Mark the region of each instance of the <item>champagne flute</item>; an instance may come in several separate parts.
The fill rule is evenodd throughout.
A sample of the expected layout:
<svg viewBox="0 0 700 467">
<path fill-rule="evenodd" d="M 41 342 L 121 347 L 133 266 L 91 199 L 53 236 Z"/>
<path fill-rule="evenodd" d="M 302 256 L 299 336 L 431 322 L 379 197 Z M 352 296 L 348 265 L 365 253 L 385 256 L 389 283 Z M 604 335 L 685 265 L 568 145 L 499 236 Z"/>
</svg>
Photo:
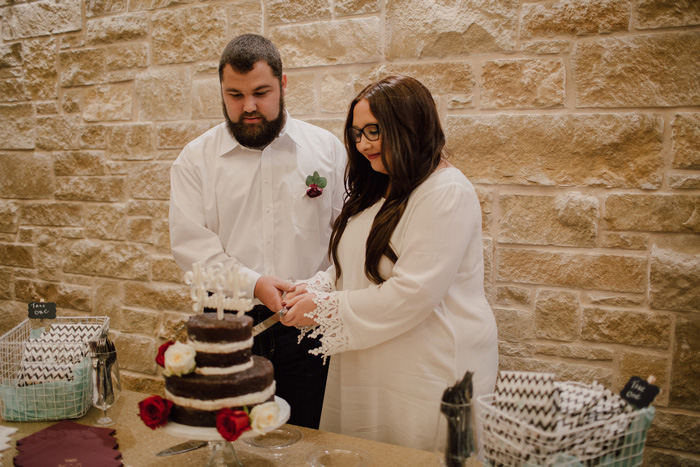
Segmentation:
<svg viewBox="0 0 700 467">
<path fill-rule="evenodd" d="M 121 387 L 116 350 L 111 342 L 107 341 L 108 343 L 106 348 L 98 348 L 92 355 L 92 370 L 93 393 L 92 402 L 94 406 L 102 411 L 102 416 L 94 422 L 99 426 L 109 426 L 114 424 L 114 420 L 107 415 L 107 409 L 111 407 L 117 400 L 121 391 Z"/>
</svg>

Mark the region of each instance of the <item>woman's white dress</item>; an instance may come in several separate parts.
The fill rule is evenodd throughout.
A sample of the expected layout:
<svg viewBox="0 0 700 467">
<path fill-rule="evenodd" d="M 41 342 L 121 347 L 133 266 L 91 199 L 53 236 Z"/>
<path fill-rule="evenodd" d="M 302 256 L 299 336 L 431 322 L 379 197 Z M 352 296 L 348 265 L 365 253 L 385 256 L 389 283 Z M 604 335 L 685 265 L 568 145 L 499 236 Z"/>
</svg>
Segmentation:
<svg viewBox="0 0 700 467">
<path fill-rule="evenodd" d="M 390 242 L 399 258 L 394 265 L 385 257 L 380 264 L 381 275 L 388 279 L 380 285 L 370 283 L 364 272 L 365 244 L 374 218 L 384 200 L 350 219 L 339 244 L 338 255 L 343 274 L 336 285 L 334 268 L 319 273 L 309 281 L 309 290 L 318 293 L 315 302 L 319 305 L 313 315 L 321 324 L 313 331 L 322 334 L 322 354 L 332 355 L 320 426 L 323 430 L 425 450 L 433 450 L 443 391 L 461 379 L 467 370 L 473 372 L 474 397 L 494 391 L 498 362 L 496 322 L 484 293 L 480 203 L 473 187 L 459 169 L 450 167 L 436 171 L 414 191 Z"/>
</svg>

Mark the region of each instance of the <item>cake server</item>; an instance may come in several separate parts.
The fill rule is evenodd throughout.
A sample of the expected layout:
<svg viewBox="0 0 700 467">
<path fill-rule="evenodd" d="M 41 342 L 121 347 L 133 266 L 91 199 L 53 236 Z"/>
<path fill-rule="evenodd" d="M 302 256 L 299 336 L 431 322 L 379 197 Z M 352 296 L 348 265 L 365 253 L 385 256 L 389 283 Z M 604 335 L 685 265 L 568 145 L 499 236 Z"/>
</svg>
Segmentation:
<svg viewBox="0 0 700 467">
<path fill-rule="evenodd" d="M 207 441 L 193 440 L 189 441 L 175 445 L 160 452 L 155 455 L 158 457 L 163 457 L 195 450 L 207 445 L 208 443 Z"/>
<path fill-rule="evenodd" d="M 287 308 L 283 308 L 275 313 L 270 317 L 266 319 L 252 328 L 252 336 L 255 336 L 266 330 L 273 325 L 279 321 L 281 317 L 285 314 Z"/>
</svg>

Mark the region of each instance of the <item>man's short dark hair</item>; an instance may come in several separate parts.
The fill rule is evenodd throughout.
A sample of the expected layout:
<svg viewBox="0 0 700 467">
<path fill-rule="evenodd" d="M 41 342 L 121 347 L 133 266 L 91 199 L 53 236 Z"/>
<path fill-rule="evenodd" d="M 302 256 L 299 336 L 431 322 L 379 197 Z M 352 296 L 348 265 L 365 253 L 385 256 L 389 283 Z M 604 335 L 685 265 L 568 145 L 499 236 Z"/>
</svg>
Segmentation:
<svg viewBox="0 0 700 467">
<path fill-rule="evenodd" d="M 245 34 L 235 38 L 228 43 L 223 52 L 220 60 L 219 69 L 219 77 L 221 82 L 224 67 L 228 64 L 238 73 L 245 74 L 251 71 L 256 63 L 260 61 L 266 62 L 270 67 L 274 76 L 281 81 L 282 77 L 282 62 L 279 52 L 273 43 L 265 37 L 254 34 Z"/>
</svg>

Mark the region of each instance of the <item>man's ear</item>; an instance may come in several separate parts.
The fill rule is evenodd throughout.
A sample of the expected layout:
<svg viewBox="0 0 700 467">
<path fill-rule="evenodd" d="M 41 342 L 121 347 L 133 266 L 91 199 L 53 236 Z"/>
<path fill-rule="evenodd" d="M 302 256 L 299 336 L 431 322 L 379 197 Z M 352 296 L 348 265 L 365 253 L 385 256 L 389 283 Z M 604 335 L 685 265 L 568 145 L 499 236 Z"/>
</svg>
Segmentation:
<svg viewBox="0 0 700 467">
<path fill-rule="evenodd" d="M 281 79 L 281 87 L 282 95 L 285 95 L 287 83 L 287 75 L 284 73 L 283 72 Z"/>
</svg>

